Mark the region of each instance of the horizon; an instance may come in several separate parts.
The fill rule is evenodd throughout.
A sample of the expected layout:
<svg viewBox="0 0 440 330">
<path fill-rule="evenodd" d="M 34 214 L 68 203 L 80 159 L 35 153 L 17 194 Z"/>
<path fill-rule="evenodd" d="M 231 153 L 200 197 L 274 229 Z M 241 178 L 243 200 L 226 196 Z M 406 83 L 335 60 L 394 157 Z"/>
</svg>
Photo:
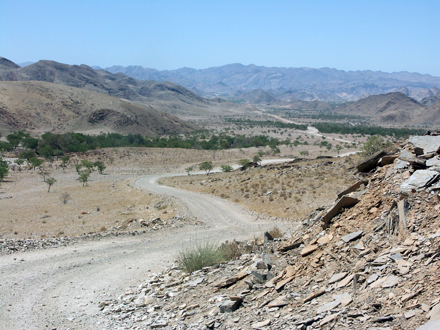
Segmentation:
<svg viewBox="0 0 440 330">
<path fill-rule="evenodd" d="M 231 65 L 235 65 L 237 64 L 245 66 L 251 66 L 271 68 L 297 69 L 311 69 L 313 70 L 328 69 L 347 72 L 361 72 L 366 71 L 387 73 L 390 74 L 405 73 L 427 75 L 440 78 L 440 74 L 439 76 L 417 72 L 405 71 L 385 72 L 387 71 L 364 69 L 366 70 L 344 70 L 336 68 L 328 67 L 313 68 L 309 67 L 269 67 L 262 65 L 249 64 L 245 65 L 241 63 L 230 63 L 222 65 L 211 67 L 198 69 L 189 67 L 183 67 L 171 70 L 167 69 L 161 70 L 149 67 L 145 67 L 138 65 L 130 65 L 124 66 L 116 64 L 107 67 L 103 67 L 94 64 L 92 65 L 85 63 L 77 63 L 71 64 L 54 61 L 60 63 L 71 65 L 86 65 L 90 67 L 98 67 L 103 70 L 113 67 L 141 67 L 145 69 L 150 69 L 160 71 L 175 71 L 181 69 L 191 69 L 199 71 Z M 20 63 L 17 63 L 9 59 L 7 59 L 22 67 L 34 64 L 41 60 L 34 62 L 28 61 Z M 43 61 L 53 61 L 53 60 L 44 59 Z"/>
<path fill-rule="evenodd" d="M 390 0 L 385 2 L 377 0 L 357 3 L 342 0 L 329 3 L 322 0 L 307 3 L 283 0 L 272 2 L 263 0 L 234 2 L 229 0 L 208 2 L 167 0 L 163 2 L 133 0 L 123 4 L 115 0 L 87 2 L 83 0 L 72 3 L 49 0 L 36 2 L 29 0 L 17 0 L 3 3 L 3 13 L 8 13 L 0 22 L 0 27 L 5 32 L 0 48 L 0 54 L 16 63 L 31 62 L 47 59 L 66 64 L 83 64 L 105 68 L 116 65 L 127 66 L 140 66 L 161 71 L 188 68 L 199 70 L 236 63 L 268 67 L 287 68 L 330 68 L 345 71 L 379 71 L 389 73 L 408 72 L 440 76 L 440 64 L 436 59 L 440 46 L 436 37 L 440 31 L 436 15 L 440 8 L 440 2 L 432 0 L 418 2 Z"/>
</svg>

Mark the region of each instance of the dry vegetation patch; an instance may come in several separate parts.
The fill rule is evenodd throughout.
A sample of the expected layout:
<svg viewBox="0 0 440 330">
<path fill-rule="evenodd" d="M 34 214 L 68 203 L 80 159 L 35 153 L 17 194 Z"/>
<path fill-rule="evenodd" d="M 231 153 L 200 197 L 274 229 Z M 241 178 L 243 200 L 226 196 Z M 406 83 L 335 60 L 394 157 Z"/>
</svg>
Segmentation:
<svg viewBox="0 0 440 330">
<path fill-rule="evenodd" d="M 195 175 L 167 178 L 163 180 L 163 184 L 189 190 L 212 194 L 233 201 L 261 214 L 297 220 L 307 218 L 312 211 L 322 206 L 331 204 L 335 199 L 338 193 L 345 189 L 357 180 L 354 175 L 354 165 L 357 160 L 357 156 L 350 157 L 310 160 L 305 160 L 284 165 L 268 166 L 253 168 L 243 171 L 239 170 L 228 173 L 215 173 L 208 175 Z"/>
<path fill-rule="evenodd" d="M 130 179 L 119 179 L 103 176 L 107 180 L 98 181 L 97 174 L 92 174 L 96 181 L 90 181 L 88 187 L 82 187 L 79 182 L 75 182 L 76 176 L 67 175 L 57 172 L 56 177 L 57 181 L 48 194 L 46 185 L 35 172 L 17 174 L 12 182 L 4 183 L 7 188 L 3 195 L 8 195 L 13 198 L 0 200 L 1 213 L 0 232 L 0 238 L 33 238 L 67 236 L 74 236 L 86 233 L 101 232 L 112 230 L 139 230 L 141 219 L 148 220 L 159 217 L 163 223 L 168 221 L 177 214 L 175 203 L 171 199 L 140 191 L 132 187 Z"/>
</svg>

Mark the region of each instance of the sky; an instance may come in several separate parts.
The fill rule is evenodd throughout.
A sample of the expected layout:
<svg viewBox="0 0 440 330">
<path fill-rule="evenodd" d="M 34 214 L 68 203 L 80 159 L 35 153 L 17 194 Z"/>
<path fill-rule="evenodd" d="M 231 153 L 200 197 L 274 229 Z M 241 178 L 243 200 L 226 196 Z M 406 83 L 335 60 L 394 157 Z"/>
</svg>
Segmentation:
<svg viewBox="0 0 440 330">
<path fill-rule="evenodd" d="M 302 67 L 319 68 L 328 67 L 343 70 L 368 70 L 390 72 L 408 71 L 440 76 L 440 0 L 379 0 L 351 1 L 239 0 L 201 0 L 197 1 L 185 0 L 176 1 L 168 0 L 74 0 L 0 0 L 0 55 L 16 63 L 33 62 L 44 59 L 70 64 L 96 65 L 103 68 L 115 65 L 135 65 L 162 70 L 170 70 L 186 67 L 201 69 L 235 63 L 272 67 Z"/>
</svg>

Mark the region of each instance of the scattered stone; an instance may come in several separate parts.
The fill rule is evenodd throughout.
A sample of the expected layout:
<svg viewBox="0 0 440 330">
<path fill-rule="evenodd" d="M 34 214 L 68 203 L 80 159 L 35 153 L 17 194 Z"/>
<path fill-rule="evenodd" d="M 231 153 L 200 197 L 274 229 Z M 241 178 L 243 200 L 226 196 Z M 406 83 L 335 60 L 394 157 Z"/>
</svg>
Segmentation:
<svg viewBox="0 0 440 330">
<path fill-rule="evenodd" d="M 440 174 L 438 172 L 430 170 L 417 170 L 410 176 L 408 180 L 407 180 L 401 185 L 400 190 L 402 192 L 410 192 L 413 190 L 418 190 L 430 185 L 432 183 L 436 180 L 437 180 Z"/>
<path fill-rule="evenodd" d="M 271 324 L 271 320 L 269 319 L 266 320 L 252 324 L 252 328 L 255 329 L 259 329 L 263 327 L 265 327 Z"/>
<path fill-rule="evenodd" d="M 358 199 L 353 197 L 347 196 L 342 196 L 330 209 L 326 211 L 326 214 L 322 217 L 321 221 L 323 222 L 323 227 L 324 229 L 328 228 L 329 225 L 332 219 L 344 208 L 352 207 L 358 203 L 359 201 Z"/>
<path fill-rule="evenodd" d="M 357 231 L 359 232 L 354 232 L 344 236 L 341 239 L 346 243 L 350 242 L 351 241 L 355 240 L 362 236 L 363 232 L 364 231 Z"/>
<path fill-rule="evenodd" d="M 305 303 L 314 299 L 324 294 L 325 293 L 325 289 L 321 289 L 319 290 L 314 292 L 308 296 L 304 299 L 304 303 Z"/>
<path fill-rule="evenodd" d="M 229 313 L 234 311 L 239 308 L 240 304 L 241 306 L 242 300 L 240 299 L 236 299 L 238 300 L 228 300 L 224 302 L 219 305 L 220 313 Z"/>
<path fill-rule="evenodd" d="M 312 244 L 314 245 L 309 245 L 304 248 L 301 252 L 301 256 L 304 257 L 312 253 L 318 249 L 318 245 Z"/>
<path fill-rule="evenodd" d="M 341 272 L 343 273 L 338 273 L 333 275 L 330 279 L 328 283 L 331 284 L 337 282 L 338 282 L 347 276 L 347 273 L 345 272 Z"/>
</svg>

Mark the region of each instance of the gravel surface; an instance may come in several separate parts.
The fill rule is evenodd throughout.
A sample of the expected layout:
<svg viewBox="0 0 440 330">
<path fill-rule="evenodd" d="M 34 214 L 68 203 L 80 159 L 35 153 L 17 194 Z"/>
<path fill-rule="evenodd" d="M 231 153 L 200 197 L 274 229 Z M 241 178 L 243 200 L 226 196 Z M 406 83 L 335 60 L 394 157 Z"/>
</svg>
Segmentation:
<svg viewBox="0 0 440 330">
<path fill-rule="evenodd" d="M 2 280 L 0 286 L 0 329 L 97 329 L 104 328 L 108 321 L 99 313 L 98 304 L 103 298 L 114 298 L 123 293 L 127 287 L 136 285 L 151 272 L 156 272 L 171 263 L 182 246 L 196 239 L 221 241 L 226 240 L 252 238 L 275 226 L 285 229 L 285 224 L 258 220 L 236 204 L 211 196 L 158 185 L 155 181 L 161 177 L 157 175 L 137 179 L 134 184 L 142 189 L 160 194 L 173 196 L 186 212 L 185 216 L 195 217 L 203 223 L 201 226 L 166 229 L 141 235 L 110 237 L 97 241 L 88 241 L 69 246 L 18 253 L 0 256 L 0 272 Z"/>
</svg>

